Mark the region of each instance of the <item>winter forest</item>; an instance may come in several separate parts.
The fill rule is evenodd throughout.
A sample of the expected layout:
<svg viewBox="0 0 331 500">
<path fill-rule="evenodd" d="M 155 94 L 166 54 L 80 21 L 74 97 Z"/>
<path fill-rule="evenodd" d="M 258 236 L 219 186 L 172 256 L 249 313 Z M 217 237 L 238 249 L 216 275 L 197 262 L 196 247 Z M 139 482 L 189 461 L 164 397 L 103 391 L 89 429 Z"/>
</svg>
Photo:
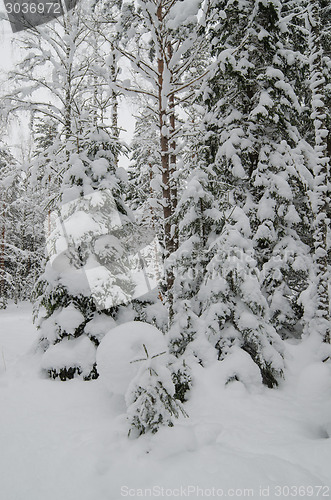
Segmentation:
<svg viewBox="0 0 331 500">
<path fill-rule="evenodd" d="M 0 24 L 12 24 L 11 45 L 16 54 L 9 68 L 0 75 L 0 340 L 0 450 L 0 485 L 4 500 L 118 500 L 122 498 L 193 497 L 312 498 L 331 497 L 331 335 L 330 308 L 331 21 L 331 0 L 83 0 L 71 6 L 60 2 L 62 15 L 22 26 L 14 25 L 10 13 L 34 2 L 4 4 Z"/>
</svg>

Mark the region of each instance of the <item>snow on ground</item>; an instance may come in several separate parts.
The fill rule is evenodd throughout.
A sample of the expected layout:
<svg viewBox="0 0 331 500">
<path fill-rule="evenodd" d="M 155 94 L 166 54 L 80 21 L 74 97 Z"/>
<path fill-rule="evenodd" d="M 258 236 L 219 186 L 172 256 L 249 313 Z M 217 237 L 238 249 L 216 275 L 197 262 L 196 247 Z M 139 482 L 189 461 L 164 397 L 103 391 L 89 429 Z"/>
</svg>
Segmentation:
<svg viewBox="0 0 331 500">
<path fill-rule="evenodd" d="M 64 382 L 42 378 L 38 368 L 41 359 L 31 349 L 37 336 L 31 321 L 31 307 L 23 303 L 0 312 L 0 500 L 118 500 L 122 498 L 172 498 L 176 497 L 203 498 L 237 497 L 266 498 L 312 498 L 329 497 L 331 492 L 331 368 L 326 364 L 317 363 L 309 352 L 309 342 L 287 344 L 286 362 L 288 367 L 288 380 L 277 391 L 259 387 L 246 387 L 239 382 L 233 382 L 225 388 L 216 382 L 223 377 L 218 363 L 207 369 L 195 368 L 195 387 L 186 406 L 190 418 L 180 420 L 174 428 L 165 428 L 155 435 L 132 440 L 126 437 L 125 406 L 123 396 L 110 396 L 100 379 L 88 382 L 77 380 Z"/>
</svg>

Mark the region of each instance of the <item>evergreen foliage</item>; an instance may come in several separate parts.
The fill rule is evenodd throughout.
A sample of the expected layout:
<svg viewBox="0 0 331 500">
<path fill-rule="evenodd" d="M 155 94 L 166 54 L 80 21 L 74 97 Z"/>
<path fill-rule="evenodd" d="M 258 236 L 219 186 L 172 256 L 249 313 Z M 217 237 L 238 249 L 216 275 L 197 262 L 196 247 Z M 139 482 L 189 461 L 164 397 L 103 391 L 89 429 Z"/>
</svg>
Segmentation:
<svg viewBox="0 0 331 500">
<path fill-rule="evenodd" d="M 155 433 L 158 431 L 159 427 L 164 425 L 172 427 L 174 424 L 174 418 L 178 418 L 181 414 L 187 417 L 187 415 L 180 403 L 174 397 L 175 391 L 170 372 L 163 364 L 157 361 L 160 354 L 150 357 L 145 345 L 144 347 L 147 358 L 136 361 L 142 363 L 141 367 L 137 375 L 129 386 L 126 396 L 127 412 L 130 429 L 128 434 L 133 437 L 137 437 L 148 432 Z"/>
<path fill-rule="evenodd" d="M 61 200 L 63 205 L 59 207 L 59 215 L 55 214 L 55 221 L 52 232 L 48 238 L 49 259 L 44 273 L 39 282 L 35 310 L 41 314 L 37 324 L 41 330 L 40 344 L 44 350 L 68 337 L 76 338 L 85 335 L 85 326 L 97 316 L 104 313 L 112 317 L 116 314 L 117 308 L 120 304 L 130 301 L 134 288 L 130 273 L 130 265 L 128 257 L 132 251 L 132 237 L 133 225 L 120 196 L 120 189 L 115 169 L 109 161 L 110 149 L 105 151 L 102 143 L 97 154 L 89 158 L 87 154 L 72 154 L 61 187 Z M 73 325 L 65 312 L 71 307 L 71 315 L 77 318 Z M 94 336 L 89 339 L 97 346 L 100 338 Z M 68 321 L 67 329 L 63 315 Z M 91 378 L 91 374 L 87 374 L 84 378 Z M 57 250 L 62 245 L 63 251 Z M 93 153 L 97 150 L 94 144 Z"/>
<path fill-rule="evenodd" d="M 0 247 L 1 301 L 2 307 L 6 306 L 8 300 L 12 300 L 16 303 L 22 300 L 30 300 L 34 285 L 43 265 L 44 242 L 43 229 L 43 218 L 36 208 L 40 201 L 40 195 L 32 188 L 29 177 L 22 167 L 5 146 L 0 148 L 0 183 L 1 203 L 0 224 L 1 228 Z"/>
<path fill-rule="evenodd" d="M 280 359 L 281 346 L 274 328 L 284 336 L 295 333 L 303 313 L 300 304 L 300 295 L 308 285 L 308 274 L 312 263 L 305 233 L 310 221 L 308 196 L 301 190 L 310 174 L 303 155 L 303 141 L 299 128 L 302 109 L 299 89 L 295 85 L 295 78 L 302 74 L 303 56 L 295 50 L 294 40 L 289 36 L 288 22 L 284 10 L 285 4 L 276 0 L 261 2 L 234 2 L 212 1 L 212 21 L 208 33 L 212 55 L 216 61 L 214 68 L 201 92 L 201 98 L 207 110 L 204 120 L 205 136 L 205 162 L 210 165 L 220 181 L 224 183 L 228 192 L 227 215 L 220 236 L 212 243 L 205 285 L 207 303 L 203 315 L 207 332 L 213 331 L 217 334 L 213 344 L 218 346 L 221 360 L 235 343 L 246 349 L 261 370 L 264 381 L 269 386 L 274 385 L 283 368 Z M 241 316 L 249 308 L 256 319 L 248 329 L 241 330 Z"/>
<path fill-rule="evenodd" d="M 1 97 L 1 114 L 6 118 L 28 113 L 32 148 L 28 161 L 16 158 L 0 143 L 0 307 L 6 307 L 7 301 L 29 299 L 34 289 L 36 323 L 39 330 L 43 369 L 51 378 L 88 380 L 98 377 L 95 352 L 108 327 L 131 320 L 153 323 L 167 335 L 170 357 L 146 356 L 126 395 L 130 436 L 156 432 L 162 424 L 171 426 L 180 415 L 194 381 L 195 370 L 221 362 L 229 381 L 248 377 L 274 388 L 284 373 L 283 338 L 316 335 L 324 360 L 330 343 L 330 286 L 331 28 L 331 9 L 328 0 L 103 0 L 90 5 L 80 4 L 52 23 L 27 31 L 20 39 L 24 57 L 9 75 L 9 91 Z M 120 97 L 139 95 L 128 175 L 119 168 L 120 154 L 125 150 L 120 139 Z M 43 274 L 45 238 L 48 256 Z M 247 362 L 247 371 L 238 365 Z"/>
</svg>

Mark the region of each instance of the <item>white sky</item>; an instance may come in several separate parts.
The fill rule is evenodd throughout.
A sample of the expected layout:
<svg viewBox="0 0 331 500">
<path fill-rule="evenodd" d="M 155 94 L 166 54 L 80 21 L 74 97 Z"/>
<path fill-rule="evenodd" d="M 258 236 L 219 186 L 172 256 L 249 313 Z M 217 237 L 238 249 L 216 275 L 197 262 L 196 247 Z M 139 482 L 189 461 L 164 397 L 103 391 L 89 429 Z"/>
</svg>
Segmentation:
<svg viewBox="0 0 331 500">
<path fill-rule="evenodd" d="M 5 14 L 5 9 L 3 0 L 0 0 L 0 12 L 1 16 L 0 21 L 0 68 L 1 74 L 4 70 L 8 70 L 11 66 L 14 55 L 13 54 L 12 46 L 12 42 L 15 36 L 12 32 L 9 23 L 6 19 L 2 19 Z"/>
<path fill-rule="evenodd" d="M 13 66 L 16 60 L 18 60 L 19 54 L 17 47 L 15 49 L 15 40 L 18 36 L 18 34 L 13 34 L 8 21 L 3 18 L 5 14 L 5 9 L 3 0 L 0 0 L 0 80 L 1 90 L 5 90 L 6 86 L 5 84 L 6 74 Z M 27 129 L 23 122 L 25 121 L 22 119 L 21 123 L 18 123 L 13 126 L 10 126 L 7 131 L 8 137 L 8 141 L 11 146 L 16 146 L 14 153 L 16 156 L 17 150 L 21 145 L 28 138 Z"/>
</svg>

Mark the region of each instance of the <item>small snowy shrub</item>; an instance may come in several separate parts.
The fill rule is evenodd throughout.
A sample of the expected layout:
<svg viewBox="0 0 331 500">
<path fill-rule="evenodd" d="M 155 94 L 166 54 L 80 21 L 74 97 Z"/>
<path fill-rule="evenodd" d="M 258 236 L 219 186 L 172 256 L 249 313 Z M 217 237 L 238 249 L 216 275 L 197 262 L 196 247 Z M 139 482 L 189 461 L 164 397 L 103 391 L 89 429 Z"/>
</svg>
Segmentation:
<svg viewBox="0 0 331 500">
<path fill-rule="evenodd" d="M 219 381 L 223 383 L 225 386 L 234 381 L 242 382 L 247 389 L 255 390 L 261 387 L 263 378 L 259 367 L 247 352 L 237 346 L 233 346 L 228 355 L 220 364 L 218 372 Z"/>
<path fill-rule="evenodd" d="M 49 347 L 43 355 L 41 363 L 42 368 L 50 377 L 56 379 L 58 376 L 62 381 L 76 377 L 81 377 L 85 380 L 88 380 L 97 378 L 96 364 L 95 360 L 96 356 L 96 351 L 94 343 L 85 335 L 77 338 L 68 337 L 60 342 Z"/>
<path fill-rule="evenodd" d="M 159 357 L 167 353 L 160 353 L 150 357 L 145 345 L 143 345 L 145 353 L 145 358 L 135 360 L 131 363 L 142 363 L 139 372 L 130 385 L 126 394 L 127 414 L 130 427 L 129 431 L 129 435 L 133 437 L 137 437 L 148 432 L 156 433 L 160 426 L 168 426 L 172 427 L 174 418 L 178 418 L 180 414 L 187 416 L 186 412 L 175 398 L 175 388 L 171 377 L 171 373 L 168 368 L 158 361 Z"/>
<path fill-rule="evenodd" d="M 175 387 L 175 398 L 182 402 L 182 403 L 186 401 L 187 397 L 187 393 L 190 391 L 192 384 L 191 370 L 184 358 L 183 360 L 179 360 L 171 365 L 172 377 L 173 382 Z"/>
</svg>

